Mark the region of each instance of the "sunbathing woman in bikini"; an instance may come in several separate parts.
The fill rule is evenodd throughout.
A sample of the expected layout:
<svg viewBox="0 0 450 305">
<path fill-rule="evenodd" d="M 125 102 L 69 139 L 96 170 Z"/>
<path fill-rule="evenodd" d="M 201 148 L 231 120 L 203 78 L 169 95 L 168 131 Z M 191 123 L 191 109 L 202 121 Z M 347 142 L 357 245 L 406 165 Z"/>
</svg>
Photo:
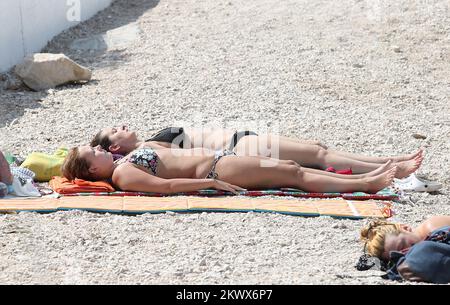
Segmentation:
<svg viewBox="0 0 450 305">
<path fill-rule="evenodd" d="M 442 227 L 450 226 L 450 216 L 434 216 L 429 218 L 420 224 L 414 229 L 407 225 L 396 223 L 392 223 L 384 221 L 374 221 L 361 230 L 361 239 L 366 242 L 366 250 L 369 255 L 380 258 L 385 261 L 389 261 L 389 253 L 392 251 L 399 251 L 410 248 L 415 244 L 425 239 L 433 231 Z"/>
<path fill-rule="evenodd" d="M 423 159 L 422 149 L 413 154 L 394 157 L 372 157 L 332 150 L 317 141 L 303 141 L 269 134 L 259 135 L 251 131 L 245 131 L 237 132 L 229 130 L 201 130 L 170 127 L 162 130 L 151 138 L 145 141 L 138 139 L 135 132 L 130 132 L 126 126 L 121 126 L 116 128 L 106 128 L 100 131 L 91 142 L 92 148 L 100 144 L 104 149 L 116 154 L 126 155 L 135 149 L 144 147 L 157 148 L 197 148 L 201 147 L 216 150 L 228 149 L 240 156 L 261 156 L 294 161 L 301 165 L 304 169 L 313 168 L 323 170 L 331 166 L 338 170 L 350 168 L 354 174 L 363 174 L 378 169 L 383 163 L 387 168 L 397 167 L 396 178 L 403 178 L 416 171 L 420 166 Z M 388 160 L 392 163 L 385 164 Z"/>
<path fill-rule="evenodd" d="M 77 178 L 88 180 L 109 180 L 122 190 L 167 193 L 188 192 L 202 189 L 213 188 L 232 192 L 236 194 L 244 189 L 261 189 L 287 187 L 297 188 L 310 192 L 349 192 L 360 191 L 375 193 L 391 184 L 398 167 L 387 168 L 382 166 L 378 169 L 362 178 L 348 179 L 343 175 L 328 176 L 306 171 L 295 162 L 288 160 L 281 160 L 257 156 L 238 156 L 227 150 L 215 152 L 209 149 L 197 148 L 193 149 L 145 148 L 136 149 L 123 158 L 115 162 L 112 154 L 99 147 L 84 146 L 71 149 L 62 167 L 63 175 L 70 180 Z M 265 166 L 260 165 L 265 162 Z"/>
</svg>

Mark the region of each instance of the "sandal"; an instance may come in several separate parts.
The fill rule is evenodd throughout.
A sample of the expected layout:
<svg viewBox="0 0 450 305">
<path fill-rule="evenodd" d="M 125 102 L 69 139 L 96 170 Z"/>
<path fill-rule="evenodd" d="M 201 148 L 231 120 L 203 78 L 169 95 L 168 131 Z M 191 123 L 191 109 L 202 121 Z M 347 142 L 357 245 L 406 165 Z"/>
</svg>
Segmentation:
<svg viewBox="0 0 450 305">
<path fill-rule="evenodd" d="M 403 179 L 394 179 L 394 187 L 395 187 L 406 192 L 435 192 L 442 188 L 442 184 L 420 178 L 418 178 L 414 173 Z"/>
</svg>

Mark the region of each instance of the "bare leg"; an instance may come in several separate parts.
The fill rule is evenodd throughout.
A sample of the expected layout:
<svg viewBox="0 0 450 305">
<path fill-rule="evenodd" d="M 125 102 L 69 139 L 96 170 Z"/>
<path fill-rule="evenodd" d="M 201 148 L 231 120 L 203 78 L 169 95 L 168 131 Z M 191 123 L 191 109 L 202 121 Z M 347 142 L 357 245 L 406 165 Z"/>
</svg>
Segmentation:
<svg viewBox="0 0 450 305">
<path fill-rule="evenodd" d="M 370 163 L 347 158 L 335 154 L 316 145 L 301 144 L 291 141 L 287 141 L 269 136 L 270 137 L 260 136 L 246 136 L 237 144 L 235 150 L 238 155 L 249 156 L 263 156 L 275 158 L 283 160 L 292 160 L 304 167 L 321 169 L 324 170 L 331 165 L 337 169 L 352 168 L 354 173 L 367 173 L 379 167 L 379 163 Z"/>
<path fill-rule="evenodd" d="M 216 164 L 216 170 L 220 179 L 229 183 L 250 189 L 258 189 L 284 187 L 292 187 L 301 189 L 310 192 L 348 192 L 361 191 L 376 192 L 384 188 L 389 185 L 394 177 L 396 169 L 395 167 L 379 175 L 372 177 L 357 179 L 345 179 L 312 173 L 303 171 L 298 165 L 294 165 L 278 162 L 274 162 L 274 166 L 270 167 L 261 167 L 261 158 L 255 157 L 247 157 L 225 156 Z"/>
<path fill-rule="evenodd" d="M 390 169 L 394 166 L 392 162 L 393 161 L 389 161 L 384 164 L 381 165 L 376 169 L 372 171 L 365 174 L 358 174 L 346 175 L 329 172 L 321 170 L 314 169 L 303 167 L 302 168 L 303 171 L 320 175 L 324 175 L 343 179 L 359 179 L 376 176 Z"/>
<path fill-rule="evenodd" d="M 2 152 L 0 150 L 0 182 L 2 182 L 8 185 L 10 185 L 13 183 L 13 179 L 12 174 L 11 174 L 9 165 L 4 156 Z"/>
<path fill-rule="evenodd" d="M 388 161 L 398 162 L 405 161 L 413 159 L 417 156 L 422 154 L 423 150 L 420 150 L 415 153 L 409 154 L 404 156 L 388 157 L 382 157 L 366 156 L 358 154 L 327 149 L 328 151 L 341 156 L 361 161 L 375 163 L 380 163 L 378 164 L 384 163 Z"/>
<path fill-rule="evenodd" d="M 302 171 L 319 175 L 329 176 L 332 177 L 344 179 L 359 179 L 376 176 L 390 169 L 394 166 L 392 162 L 393 161 L 389 161 L 381 165 L 376 169 L 372 171 L 365 174 L 359 174 L 347 175 L 334 173 L 310 168 L 302 167 Z M 258 157 L 264 160 L 272 160 L 272 162 L 278 162 L 282 164 L 291 165 L 296 165 L 300 166 L 298 163 L 292 160 L 283 160 L 275 159 L 267 157 Z"/>
<path fill-rule="evenodd" d="M 345 157 L 316 145 L 301 144 L 297 142 L 287 140 L 283 137 L 267 135 L 262 135 L 258 136 L 246 136 L 239 141 L 235 148 L 236 153 L 241 156 L 263 156 L 275 158 L 283 160 L 292 160 L 304 167 L 320 169 L 324 170 L 331 165 L 338 170 L 347 168 L 351 168 L 354 174 L 362 174 L 367 173 L 376 169 L 380 166 L 380 163 L 367 162 Z M 396 178 L 402 178 L 417 170 L 416 162 L 410 160 L 396 163 L 399 168 L 399 176 Z"/>
<path fill-rule="evenodd" d="M 373 163 L 385 163 L 388 161 L 399 162 L 413 159 L 424 151 L 420 148 L 417 152 L 410 154 L 399 156 L 385 157 L 381 157 L 367 156 L 359 154 L 341 151 L 333 150 L 329 149 L 326 145 L 323 144 L 318 141 L 310 140 L 299 140 L 287 137 L 279 136 L 281 141 L 288 141 L 296 143 L 303 144 L 317 145 L 328 150 L 328 151 L 341 156 L 361 161 Z M 274 135 L 269 135 L 272 137 Z"/>
</svg>

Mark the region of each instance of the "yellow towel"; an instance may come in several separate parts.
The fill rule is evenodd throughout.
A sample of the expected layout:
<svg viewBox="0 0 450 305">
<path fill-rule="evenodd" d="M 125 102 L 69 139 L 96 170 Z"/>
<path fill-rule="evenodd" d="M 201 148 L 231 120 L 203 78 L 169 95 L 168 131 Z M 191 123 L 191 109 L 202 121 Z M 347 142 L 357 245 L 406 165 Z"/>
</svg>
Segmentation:
<svg viewBox="0 0 450 305">
<path fill-rule="evenodd" d="M 68 153 L 68 150 L 65 148 L 60 148 L 52 155 L 38 152 L 34 152 L 29 155 L 20 167 L 28 168 L 36 174 L 35 180 L 42 182 L 47 182 L 54 176 L 61 176 L 61 166 L 64 160 Z"/>
</svg>

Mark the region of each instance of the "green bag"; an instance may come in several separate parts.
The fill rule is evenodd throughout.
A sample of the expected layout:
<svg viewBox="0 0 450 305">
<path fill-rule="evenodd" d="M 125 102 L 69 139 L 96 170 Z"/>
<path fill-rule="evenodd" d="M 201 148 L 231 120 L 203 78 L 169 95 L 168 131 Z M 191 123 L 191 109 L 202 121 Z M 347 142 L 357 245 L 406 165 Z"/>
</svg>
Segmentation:
<svg viewBox="0 0 450 305">
<path fill-rule="evenodd" d="M 11 165 L 15 163 L 16 162 L 16 158 L 13 154 L 6 152 L 5 154 L 5 158 L 7 162 Z"/>
</svg>

